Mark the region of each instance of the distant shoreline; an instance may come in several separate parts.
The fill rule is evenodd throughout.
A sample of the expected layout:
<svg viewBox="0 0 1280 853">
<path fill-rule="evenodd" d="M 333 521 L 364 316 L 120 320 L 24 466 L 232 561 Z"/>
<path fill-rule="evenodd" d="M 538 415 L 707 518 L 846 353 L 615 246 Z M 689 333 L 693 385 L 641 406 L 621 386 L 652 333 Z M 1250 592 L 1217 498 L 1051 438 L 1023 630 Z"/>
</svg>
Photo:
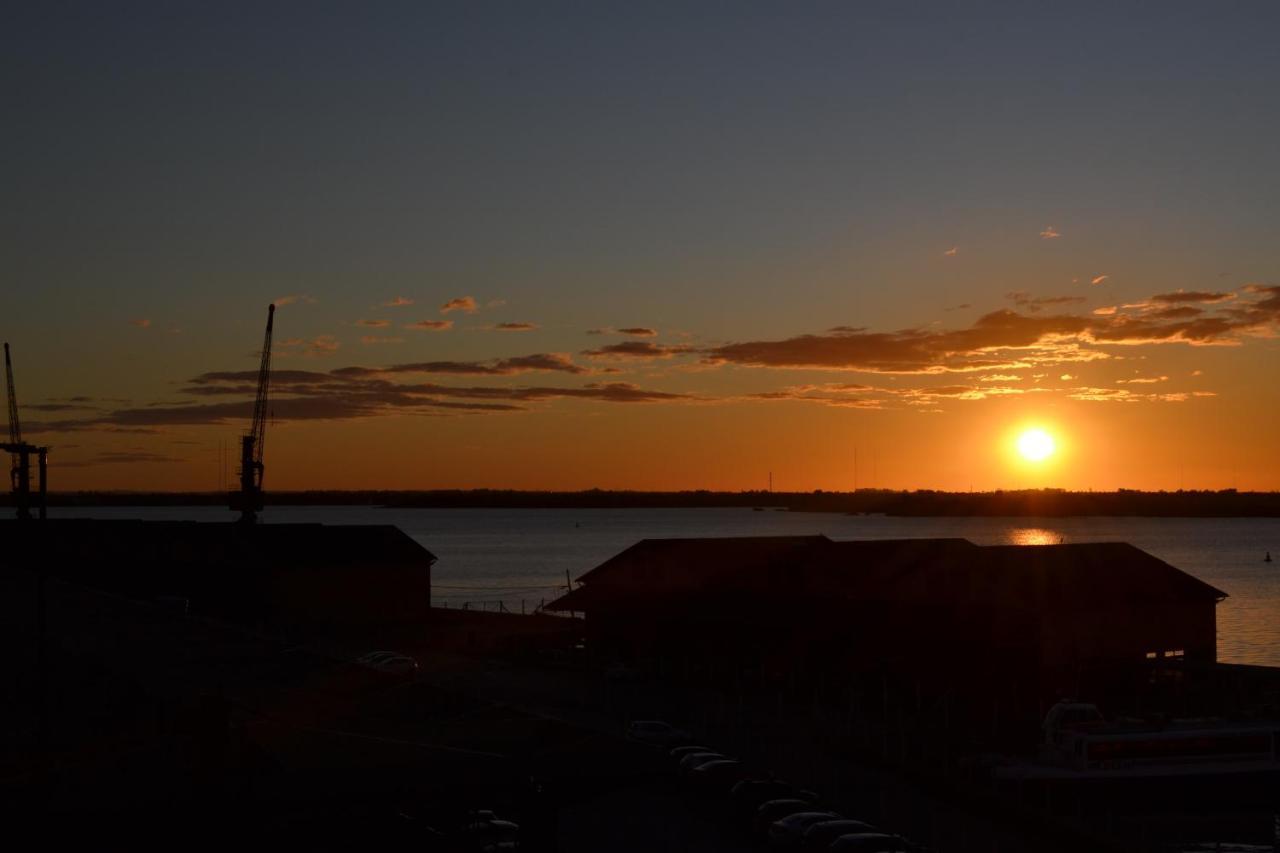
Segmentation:
<svg viewBox="0 0 1280 853">
<path fill-rule="evenodd" d="M 500 509 L 597 508 L 765 508 L 804 512 L 864 513 L 897 516 L 936 517 L 975 516 L 1002 517 L 1036 516 L 1043 517 L 1096 516 L 1133 517 L 1280 517 L 1280 492 L 1195 491 L 1151 492 L 1124 490 L 1112 492 L 1073 492 L 1053 490 L 1002 491 L 973 493 L 923 490 L 910 492 L 865 489 L 854 492 L 723 492 L 705 491 L 653 492 L 597 490 L 573 491 L 475 490 L 377 491 L 286 491 L 267 493 L 266 504 L 280 506 L 373 506 L 391 508 L 489 508 Z M 225 494 L 205 492 L 84 492 L 50 493 L 47 503 L 54 507 L 117 506 L 219 506 L 228 503 Z M 10 505 L 9 495 L 4 495 L 0 505 Z"/>
</svg>

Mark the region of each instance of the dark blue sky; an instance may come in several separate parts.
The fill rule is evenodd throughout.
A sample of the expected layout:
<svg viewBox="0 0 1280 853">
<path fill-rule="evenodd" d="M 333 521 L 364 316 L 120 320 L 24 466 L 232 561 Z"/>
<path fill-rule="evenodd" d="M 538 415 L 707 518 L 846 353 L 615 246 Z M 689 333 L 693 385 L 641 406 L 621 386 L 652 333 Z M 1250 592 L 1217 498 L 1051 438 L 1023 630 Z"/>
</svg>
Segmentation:
<svg viewBox="0 0 1280 853">
<path fill-rule="evenodd" d="M 1159 292 L 1275 279 L 1280 176 L 1277 164 L 1280 6 L 1273 2 L 1015 3 L 164 3 L 28 3 L 6 16 L 3 253 L 7 308 L 20 318 L 57 318 L 58 342 L 34 320 L 8 332 L 40 366 L 42 383 L 73 393 L 66 364 L 131 398 L 243 354 L 266 300 L 296 293 L 312 298 L 289 325 L 300 337 L 335 336 L 354 360 L 359 343 L 348 327 L 377 303 L 401 293 L 431 305 L 469 293 L 506 321 L 537 321 L 539 351 L 573 351 L 584 328 L 645 323 L 707 342 L 794 335 L 842 324 L 888 329 L 970 321 L 946 312 L 960 303 L 989 311 L 1015 290 L 1053 297 L 1106 272 L 1117 304 Z M 415 337 L 391 358 L 486 358 L 520 354 L 531 339 Z M 181 345 L 131 339 L 130 320 L 181 333 Z M 1036 236 L 1049 225 L 1064 235 L 1050 246 Z M 939 260 L 954 245 L 963 264 Z"/>
</svg>

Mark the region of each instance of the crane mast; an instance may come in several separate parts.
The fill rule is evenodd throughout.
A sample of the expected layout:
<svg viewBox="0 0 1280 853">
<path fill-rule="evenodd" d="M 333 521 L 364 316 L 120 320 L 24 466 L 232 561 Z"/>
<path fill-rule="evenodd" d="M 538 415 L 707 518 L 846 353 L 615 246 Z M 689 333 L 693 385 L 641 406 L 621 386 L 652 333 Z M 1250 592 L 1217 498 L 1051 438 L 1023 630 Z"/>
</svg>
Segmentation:
<svg viewBox="0 0 1280 853">
<path fill-rule="evenodd" d="M 22 438 L 9 344 L 4 344 L 7 395 L 8 429 L 8 441 L 0 445 L 0 449 L 11 453 L 11 489 L 18 519 L 27 519 L 31 517 L 30 472 L 30 458 L 33 453 L 37 455 L 39 480 L 39 517 L 43 520 L 46 516 L 47 474 L 47 447 L 37 447 L 24 442 Z"/>
<path fill-rule="evenodd" d="M 248 524 L 256 522 L 258 513 L 263 507 L 262 485 L 264 472 L 263 453 L 268 406 L 273 320 L 275 307 L 272 303 L 268 309 L 268 316 L 259 370 L 255 401 L 250 429 L 241 438 L 241 456 L 239 474 L 240 490 L 232 496 L 231 509 L 241 511 L 240 522 Z"/>
</svg>

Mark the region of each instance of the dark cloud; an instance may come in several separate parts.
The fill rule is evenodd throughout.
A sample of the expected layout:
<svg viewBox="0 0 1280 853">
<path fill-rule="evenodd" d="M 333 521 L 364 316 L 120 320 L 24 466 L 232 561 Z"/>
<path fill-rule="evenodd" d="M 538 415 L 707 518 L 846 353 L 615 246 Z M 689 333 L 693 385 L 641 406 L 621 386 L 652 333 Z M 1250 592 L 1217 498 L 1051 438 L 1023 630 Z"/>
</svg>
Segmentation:
<svg viewBox="0 0 1280 853">
<path fill-rule="evenodd" d="M 628 327 L 616 329 L 619 334 L 641 337 L 646 337 L 655 336 L 658 334 L 656 330 L 648 327 Z"/>
<path fill-rule="evenodd" d="M 514 332 L 535 330 L 539 327 L 536 324 L 528 322 L 505 322 L 496 324 L 492 328 L 498 331 L 510 331 Z"/>
<path fill-rule="evenodd" d="M 404 326 L 408 329 L 414 329 L 434 331 L 441 331 L 453 328 L 453 320 L 423 320 Z"/>
<path fill-rule="evenodd" d="M 1072 295 L 1044 297 L 1035 297 L 1025 291 L 1014 291 L 1006 294 L 1006 298 L 1012 301 L 1019 307 L 1031 312 L 1038 312 L 1047 307 L 1081 303 L 1087 301 L 1085 297 Z"/>
<path fill-rule="evenodd" d="M 392 324 L 389 320 L 381 319 L 361 319 L 356 321 L 356 325 L 364 327 L 375 328 L 384 328 L 388 327 Z"/>
<path fill-rule="evenodd" d="M 22 409 L 31 411 L 44 412 L 90 411 L 94 410 L 96 407 L 91 405 L 74 403 L 38 403 L 34 404 L 21 404 Z"/>
<path fill-rule="evenodd" d="M 1230 301 L 1237 298 L 1236 294 L 1232 292 L 1177 291 L 1172 293 L 1157 294 L 1151 297 L 1150 301 L 1158 303 L 1174 304 L 1183 303 L 1195 303 L 1212 304 Z"/>
<path fill-rule="evenodd" d="M 1163 294 L 1164 299 L 1124 306 L 1146 312 L 1131 316 L 1111 309 L 1083 316 L 1067 314 L 1033 316 L 1007 309 L 984 314 L 968 328 L 947 331 L 930 328 L 912 328 L 889 333 L 847 332 L 807 335 L 778 340 L 731 343 L 702 351 L 709 362 L 773 368 L 851 370 L 874 373 L 925 374 L 1027 367 L 1031 365 L 1094 360 L 1110 357 L 1097 346 L 1181 343 L 1198 346 L 1238 344 L 1243 336 L 1273 334 L 1280 323 L 1280 285 L 1251 285 L 1240 290 L 1247 298 L 1231 300 L 1212 294 Z M 1150 306 L 1181 301 L 1194 301 L 1215 306 L 1215 313 L 1182 311 L 1167 314 Z"/>
<path fill-rule="evenodd" d="M 650 341 L 626 341 L 619 343 L 605 346 L 598 349 L 582 351 L 584 355 L 593 358 L 650 359 L 662 359 L 669 358 L 675 355 L 693 352 L 695 348 L 685 345 L 668 345 L 656 344 Z"/>
<path fill-rule="evenodd" d="M 531 355 L 477 362 L 437 361 L 399 364 L 381 368 L 352 367 L 342 368 L 332 371 L 332 376 L 351 378 L 388 374 L 411 373 L 465 375 L 489 375 L 498 376 L 540 371 L 579 374 L 587 373 L 586 369 L 573 363 L 568 355 L 560 353 L 542 353 Z"/>
</svg>

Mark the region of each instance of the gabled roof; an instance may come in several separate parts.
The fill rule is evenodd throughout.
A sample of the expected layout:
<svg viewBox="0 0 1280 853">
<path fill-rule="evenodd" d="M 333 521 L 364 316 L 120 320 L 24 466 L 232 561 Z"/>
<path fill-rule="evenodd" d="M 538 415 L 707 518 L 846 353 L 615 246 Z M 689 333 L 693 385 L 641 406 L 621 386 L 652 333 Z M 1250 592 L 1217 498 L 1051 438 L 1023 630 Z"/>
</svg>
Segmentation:
<svg viewBox="0 0 1280 853">
<path fill-rule="evenodd" d="M 964 539 L 913 539 L 834 542 L 822 536 L 719 539 L 643 540 L 580 577 L 579 587 L 548 605 L 547 609 L 584 611 L 613 602 L 661 599 L 668 606 L 673 598 L 688 600 L 716 593 L 730 599 L 763 599 L 774 593 L 794 597 L 948 605 L 991 605 L 1032 610 L 1079 609 L 1118 601 L 1147 604 L 1221 600 L 1227 594 L 1129 544 L 1111 543 L 1035 546 L 978 546 Z"/>
<path fill-rule="evenodd" d="M 189 521 L 100 520 L 92 519 L 52 519 L 39 522 L 0 521 L 0 535 L 12 554 L 28 553 L 30 558 L 53 561 L 90 556 L 95 564 L 161 564 L 170 568 L 215 564 L 310 568 L 323 567 L 372 566 L 386 564 L 431 566 L 437 558 L 398 528 L 391 525 L 260 524 L 251 526 L 234 523 L 205 523 Z"/>
</svg>

